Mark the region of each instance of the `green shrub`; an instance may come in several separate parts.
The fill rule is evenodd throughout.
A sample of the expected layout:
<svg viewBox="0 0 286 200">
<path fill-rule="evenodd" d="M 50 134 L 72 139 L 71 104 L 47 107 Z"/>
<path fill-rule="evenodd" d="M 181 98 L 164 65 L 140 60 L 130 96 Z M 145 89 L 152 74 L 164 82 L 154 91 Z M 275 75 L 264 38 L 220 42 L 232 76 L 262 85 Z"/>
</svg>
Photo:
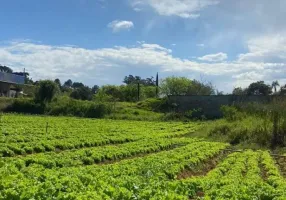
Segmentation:
<svg viewBox="0 0 286 200">
<path fill-rule="evenodd" d="M 230 121 L 234 121 L 242 119 L 243 116 L 241 112 L 239 112 L 237 108 L 233 106 L 221 106 L 221 110 L 223 114 L 223 116 L 226 120 Z"/>
<path fill-rule="evenodd" d="M 161 119 L 164 121 L 187 121 L 189 120 L 185 117 L 184 113 L 172 112 L 168 113 L 165 113 L 167 114 L 163 115 Z"/>
<path fill-rule="evenodd" d="M 22 98 L 24 99 L 15 99 L 12 104 L 7 106 L 3 111 L 6 112 L 26 113 L 33 114 L 43 114 L 44 112 L 44 105 L 38 104 L 40 103 L 35 103 L 35 101 L 31 99 L 26 99 Z"/>
<path fill-rule="evenodd" d="M 101 118 L 105 116 L 106 115 L 111 113 L 111 106 L 107 104 L 101 103 L 97 103 L 89 101 L 87 101 L 75 100 L 68 97 L 59 97 L 47 105 L 46 112 L 46 114 L 60 116 L 74 116 L 92 118 Z"/>
<path fill-rule="evenodd" d="M 8 106 L 12 104 L 14 100 L 13 98 L 1 97 L 0 98 L 0 109 L 1 111 L 5 110 Z"/>
<path fill-rule="evenodd" d="M 231 128 L 230 124 L 220 124 L 214 127 L 214 128 L 210 130 L 209 134 L 210 136 L 219 135 L 227 135 L 231 132 Z"/>
<path fill-rule="evenodd" d="M 138 102 L 136 106 L 138 108 L 151 111 L 160 112 L 167 112 L 169 110 L 168 99 L 166 98 L 158 99 L 160 98 L 150 98 L 143 101 Z"/>
</svg>

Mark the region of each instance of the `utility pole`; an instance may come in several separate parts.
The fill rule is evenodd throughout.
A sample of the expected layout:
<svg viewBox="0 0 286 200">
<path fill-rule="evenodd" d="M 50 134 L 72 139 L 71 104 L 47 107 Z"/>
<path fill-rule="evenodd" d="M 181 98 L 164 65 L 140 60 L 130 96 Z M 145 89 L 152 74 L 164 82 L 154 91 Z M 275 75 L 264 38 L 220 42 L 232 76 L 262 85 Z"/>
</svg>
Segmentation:
<svg viewBox="0 0 286 200">
<path fill-rule="evenodd" d="M 156 96 L 158 99 L 158 91 L 159 79 L 158 81 L 159 77 L 158 78 L 158 73 L 157 71 L 156 80 Z"/>
</svg>

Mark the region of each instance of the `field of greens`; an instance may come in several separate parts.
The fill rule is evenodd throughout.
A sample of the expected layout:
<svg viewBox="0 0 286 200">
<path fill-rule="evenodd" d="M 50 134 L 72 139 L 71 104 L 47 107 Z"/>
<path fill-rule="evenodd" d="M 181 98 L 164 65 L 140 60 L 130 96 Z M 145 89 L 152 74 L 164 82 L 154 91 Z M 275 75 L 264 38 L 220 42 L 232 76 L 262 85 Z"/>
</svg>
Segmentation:
<svg viewBox="0 0 286 200">
<path fill-rule="evenodd" d="M 257 151 L 247 150 L 240 152 L 225 151 L 230 148 L 229 144 L 216 142 L 209 142 L 201 139 L 188 137 L 200 126 L 195 123 L 171 122 L 147 122 L 111 120 L 102 119 L 100 120 L 59 117 L 26 116 L 20 115 L 2 115 L 0 124 L 1 128 L 0 141 L 0 199 L 36 199 L 113 199 L 203 199 L 286 199 L 286 182 L 274 158 L 266 151 Z"/>
</svg>

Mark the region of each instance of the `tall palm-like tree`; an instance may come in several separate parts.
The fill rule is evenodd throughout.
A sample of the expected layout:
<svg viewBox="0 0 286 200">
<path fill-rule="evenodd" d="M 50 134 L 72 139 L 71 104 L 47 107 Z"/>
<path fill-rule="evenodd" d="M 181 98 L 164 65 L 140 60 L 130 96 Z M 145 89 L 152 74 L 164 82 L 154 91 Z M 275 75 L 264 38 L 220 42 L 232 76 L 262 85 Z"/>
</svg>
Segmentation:
<svg viewBox="0 0 286 200">
<path fill-rule="evenodd" d="M 280 86 L 279 82 L 276 80 L 277 81 L 273 81 L 272 84 L 272 88 L 274 88 L 276 94 L 277 90 L 277 86 Z"/>
</svg>

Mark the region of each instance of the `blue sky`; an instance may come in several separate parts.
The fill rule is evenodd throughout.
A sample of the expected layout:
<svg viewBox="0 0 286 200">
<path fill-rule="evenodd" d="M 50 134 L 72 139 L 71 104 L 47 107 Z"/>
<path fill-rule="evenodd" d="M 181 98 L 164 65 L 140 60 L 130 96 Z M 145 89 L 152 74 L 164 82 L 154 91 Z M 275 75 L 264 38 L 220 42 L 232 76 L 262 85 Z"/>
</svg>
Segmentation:
<svg viewBox="0 0 286 200">
<path fill-rule="evenodd" d="M 254 81 L 263 80 L 270 83 L 274 80 L 279 80 L 281 84 L 286 84 L 286 26 L 284 22 L 286 2 L 285 0 L 192 0 L 40 0 L 29 0 L 25 1 L 13 0 L 2 0 L 1 4 L 0 21 L 1 26 L 0 43 L 0 64 L 12 67 L 16 71 L 25 68 L 34 80 L 60 78 L 63 82 L 69 78 L 75 81 L 81 81 L 88 85 L 121 84 L 124 76 L 131 74 L 146 77 L 155 76 L 158 71 L 161 78 L 172 75 L 193 78 L 204 81 L 210 81 L 220 90 L 230 92 L 236 86 L 245 86 Z"/>
</svg>

